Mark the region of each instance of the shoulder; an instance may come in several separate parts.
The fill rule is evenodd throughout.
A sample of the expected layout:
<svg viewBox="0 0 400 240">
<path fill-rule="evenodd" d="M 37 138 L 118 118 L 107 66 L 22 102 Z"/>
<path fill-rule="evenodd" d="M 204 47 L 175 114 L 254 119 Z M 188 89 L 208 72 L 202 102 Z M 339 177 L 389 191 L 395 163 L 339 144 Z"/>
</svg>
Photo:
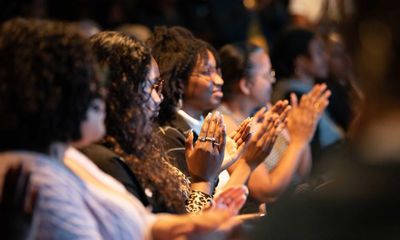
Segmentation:
<svg viewBox="0 0 400 240">
<path fill-rule="evenodd" d="M 32 170 L 31 182 L 32 188 L 37 190 L 38 194 L 35 210 L 35 215 L 37 214 L 40 220 L 38 230 L 38 235 L 44 239 L 93 239 L 101 236 L 97 230 L 97 224 L 95 218 L 89 210 L 87 204 L 91 197 L 85 184 L 76 176 L 64 167 L 41 162 L 36 165 Z"/>
<path fill-rule="evenodd" d="M 97 144 L 93 144 L 79 150 L 87 157 L 97 165 L 100 169 L 109 174 L 112 176 L 120 175 L 121 171 L 124 171 L 124 167 L 120 165 L 124 164 L 123 163 L 123 160 L 111 150 L 101 145 Z"/>
</svg>

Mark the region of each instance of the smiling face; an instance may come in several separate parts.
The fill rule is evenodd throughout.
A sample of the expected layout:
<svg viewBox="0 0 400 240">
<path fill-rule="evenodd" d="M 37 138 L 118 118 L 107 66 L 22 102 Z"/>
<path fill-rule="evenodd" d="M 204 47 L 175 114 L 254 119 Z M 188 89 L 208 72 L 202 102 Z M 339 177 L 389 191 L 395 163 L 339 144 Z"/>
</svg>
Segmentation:
<svg viewBox="0 0 400 240">
<path fill-rule="evenodd" d="M 250 63 L 252 67 L 250 71 L 250 78 L 248 79 L 248 83 L 250 87 L 250 96 L 258 106 L 266 105 L 265 104 L 270 101 L 271 96 L 272 92 L 272 86 L 275 81 L 275 74 L 271 67 L 271 63 L 270 59 L 264 50 L 260 49 L 250 55 Z"/>
<path fill-rule="evenodd" d="M 150 69 L 146 80 L 144 89 L 145 93 L 148 97 L 148 99 L 145 104 L 148 114 L 149 112 L 148 117 L 151 118 L 158 116 L 160 105 L 163 99 L 162 92 L 161 94 L 163 81 L 160 78 L 160 74 L 159 70 L 158 65 L 154 59 L 152 57 Z"/>
<path fill-rule="evenodd" d="M 188 84 L 185 89 L 184 100 L 184 104 L 192 106 L 201 111 L 207 111 L 211 109 L 216 108 L 220 103 L 222 99 L 223 95 L 222 90 L 223 80 L 220 75 L 220 73 L 217 69 L 216 62 L 214 55 L 209 51 L 207 51 L 208 57 L 206 61 L 200 58 L 195 67 L 189 79 Z"/>
</svg>

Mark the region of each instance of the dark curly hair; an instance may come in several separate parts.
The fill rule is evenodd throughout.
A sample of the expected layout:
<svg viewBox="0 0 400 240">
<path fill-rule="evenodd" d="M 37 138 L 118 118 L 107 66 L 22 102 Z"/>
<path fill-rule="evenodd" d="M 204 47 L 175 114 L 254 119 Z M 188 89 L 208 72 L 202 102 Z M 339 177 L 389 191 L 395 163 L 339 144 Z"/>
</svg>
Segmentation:
<svg viewBox="0 0 400 240">
<path fill-rule="evenodd" d="M 0 151 L 20 149 L 48 153 L 50 144 L 54 142 L 66 142 L 79 140 L 81 136 L 80 125 L 85 120 L 87 110 L 91 101 L 98 96 L 97 80 L 98 76 L 90 47 L 84 37 L 74 25 L 64 23 L 39 20 L 32 20 L 17 18 L 1 24 L 0 34 Z"/>
<path fill-rule="evenodd" d="M 156 27 L 152 37 L 147 42 L 152 50 L 153 55 L 159 65 L 161 77 L 165 80 L 163 92 L 164 99 L 160 106 L 160 111 L 158 119 L 160 125 L 164 125 L 176 118 L 176 108 L 179 104 L 179 100 L 184 99 L 184 88 L 187 84 L 190 76 L 199 59 L 207 61 L 208 57 L 207 53 L 208 47 L 206 43 L 200 40 L 196 39 L 190 31 L 182 27 Z"/>
<path fill-rule="evenodd" d="M 185 203 L 184 196 L 180 189 L 181 179 L 174 175 L 164 159 L 159 142 L 159 138 L 156 133 L 154 124 L 146 118 L 148 110 L 145 103 L 150 99 L 144 90 L 150 69 L 152 57 L 149 49 L 137 40 L 122 33 L 112 32 L 102 32 L 91 37 L 91 43 L 101 65 L 106 65 L 109 72 L 108 94 L 106 102 L 107 115 L 105 120 L 107 132 L 102 144 L 114 151 L 118 155 L 124 158 L 141 183 L 144 188 L 149 188 L 154 194 L 158 205 L 165 205 L 170 212 L 179 213 L 185 212 Z"/>
<path fill-rule="evenodd" d="M 235 88 L 240 80 L 240 79 L 245 78 L 247 79 L 252 78 L 250 72 L 253 67 L 250 61 L 250 57 L 253 53 L 264 49 L 251 43 L 247 42 L 237 42 L 239 43 L 228 44 L 222 47 L 219 52 L 221 60 L 221 70 L 224 81 L 223 89 L 224 95 L 224 99 L 228 99 L 232 97 L 235 93 Z"/>
</svg>

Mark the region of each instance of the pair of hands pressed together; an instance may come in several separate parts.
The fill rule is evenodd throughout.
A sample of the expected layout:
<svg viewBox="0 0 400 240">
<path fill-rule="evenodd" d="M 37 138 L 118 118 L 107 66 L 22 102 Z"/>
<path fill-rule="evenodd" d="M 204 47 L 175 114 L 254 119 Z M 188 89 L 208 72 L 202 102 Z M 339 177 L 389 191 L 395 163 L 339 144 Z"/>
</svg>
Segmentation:
<svg viewBox="0 0 400 240">
<path fill-rule="evenodd" d="M 304 95 L 299 102 L 295 95 L 291 93 L 291 107 L 287 100 L 279 101 L 267 110 L 265 106 L 257 112 L 253 118 L 249 118 L 244 120 L 239 127 L 226 138 L 225 127 L 223 121 L 223 116 L 217 112 L 213 114 L 208 114 L 202 127 L 199 139 L 210 138 L 216 141 L 197 141 L 196 145 L 193 142 L 193 133 L 190 133 L 186 142 L 186 153 L 187 161 L 190 173 L 194 182 L 199 181 L 208 182 L 210 187 L 209 190 L 213 188 L 211 183 L 215 180 L 222 169 L 221 166 L 223 162 L 225 153 L 230 154 L 230 160 L 224 167 L 228 167 L 232 177 L 235 171 L 240 175 L 247 175 L 234 180 L 220 194 L 220 199 L 215 199 L 215 205 L 221 205 L 230 206 L 229 202 L 244 202 L 248 193 L 245 192 L 244 196 L 225 194 L 230 192 L 232 187 L 245 184 L 248 176 L 259 164 L 261 164 L 270 153 L 278 135 L 283 129 L 287 128 L 290 134 L 291 141 L 305 145 L 309 143 L 314 134 L 318 121 L 329 102 L 328 99 L 331 93 L 327 89 L 325 84 L 317 84 L 310 92 Z M 236 171 L 242 168 L 247 168 L 247 171 Z M 235 204 L 231 206 L 237 207 L 241 204 Z M 226 146 L 227 138 L 230 143 Z M 227 148 L 225 152 L 225 145 Z"/>
<path fill-rule="evenodd" d="M 287 101 L 279 101 L 268 111 L 264 108 L 257 112 L 254 119 L 248 119 L 244 120 L 237 130 L 231 133 L 229 137 L 234 141 L 234 148 L 227 152 L 236 154 L 232 158 L 235 160 L 242 158 L 254 169 L 270 152 L 276 139 L 277 135 L 287 124 L 286 118 L 290 110 Z M 193 140 L 193 133 L 190 133 L 186 141 L 186 161 L 193 181 L 212 181 L 217 177 L 221 170 L 221 165 L 224 158 L 226 138 L 225 126 L 223 122 L 223 116 L 217 112 L 213 114 L 209 113 L 206 117 L 197 141 L 194 145 Z M 255 133 L 250 135 L 252 124 L 255 129 Z M 215 142 L 209 140 L 205 141 L 200 140 L 206 138 L 215 139 Z"/>
<path fill-rule="evenodd" d="M 332 94 L 327 88 L 326 84 L 316 84 L 311 91 L 301 97 L 300 101 L 299 103 L 295 93 L 290 94 L 292 109 L 288 117 L 288 121 L 287 128 L 289 132 L 290 136 L 291 142 L 298 143 L 304 145 L 309 143 L 314 135 L 318 122 L 329 103 L 328 97 Z"/>
<path fill-rule="evenodd" d="M 230 169 L 242 168 L 242 166 L 252 171 L 267 157 L 271 150 L 279 133 L 286 125 L 286 118 L 290 109 L 287 101 L 279 101 L 268 112 L 265 107 L 259 111 L 253 119 L 249 118 L 243 121 L 236 131 L 232 132 L 229 137 L 232 143 L 227 151 L 231 156 L 231 159 L 227 166 L 232 165 Z M 221 171 L 221 166 L 224 158 L 226 141 L 225 127 L 222 115 L 217 112 L 216 113 L 207 115 L 196 143 L 193 143 L 193 133 L 190 133 L 186 141 L 186 159 L 192 181 L 192 187 L 207 193 L 211 193 L 213 187 L 211 183 L 216 179 Z M 244 202 L 248 193 L 247 189 L 245 194 L 224 194 L 239 185 L 243 185 L 245 180 L 232 181 L 233 182 L 220 193 L 220 199 L 216 198 L 216 202 L 220 202 L 223 205 L 230 206 L 230 202 Z M 209 188 L 199 187 L 199 184 L 205 184 Z M 249 133 L 254 128 L 254 134 Z M 237 208 L 241 204 L 234 204 Z M 247 178 L 250 172 L 246 173 Z"/>
</svg>

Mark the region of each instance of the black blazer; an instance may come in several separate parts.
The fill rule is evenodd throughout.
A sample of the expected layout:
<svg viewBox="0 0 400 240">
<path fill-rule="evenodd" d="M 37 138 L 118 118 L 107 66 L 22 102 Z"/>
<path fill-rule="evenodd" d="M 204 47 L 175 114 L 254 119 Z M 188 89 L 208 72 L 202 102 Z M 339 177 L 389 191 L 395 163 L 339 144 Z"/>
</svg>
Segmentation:
<svg viewBox="0 0 400 240">
<path fill-rule="evenodd" d="M 186 162 L 185 153 L 185 141 L 187 136 L 191 130 L 190 126 L 187 123 L 179 114 L 176 114 L 176 119 L 161 127 L 160 128 L 160 137 L 162 141 L 164 149 L 170 163 L 181 171 L 188 177 L 190 176 Z M 196 141 L 198 136 L 194 131 L 194 141 Z"/>
<path fill-rule="evenodd" d="M 110 175 L 123 184 L 128 191 L 141 201 L 144 206 L 150 206 L 150 201 L 149 196 L 146 195 L 141 185 L 136 177 L 129 167 L 120 157 L 110 150 L 103 146 L 98 144 L 93 144 L 79 150 L 84 154 L 90 159 L 102 170 L 106 173 Z"/>
</svg>

